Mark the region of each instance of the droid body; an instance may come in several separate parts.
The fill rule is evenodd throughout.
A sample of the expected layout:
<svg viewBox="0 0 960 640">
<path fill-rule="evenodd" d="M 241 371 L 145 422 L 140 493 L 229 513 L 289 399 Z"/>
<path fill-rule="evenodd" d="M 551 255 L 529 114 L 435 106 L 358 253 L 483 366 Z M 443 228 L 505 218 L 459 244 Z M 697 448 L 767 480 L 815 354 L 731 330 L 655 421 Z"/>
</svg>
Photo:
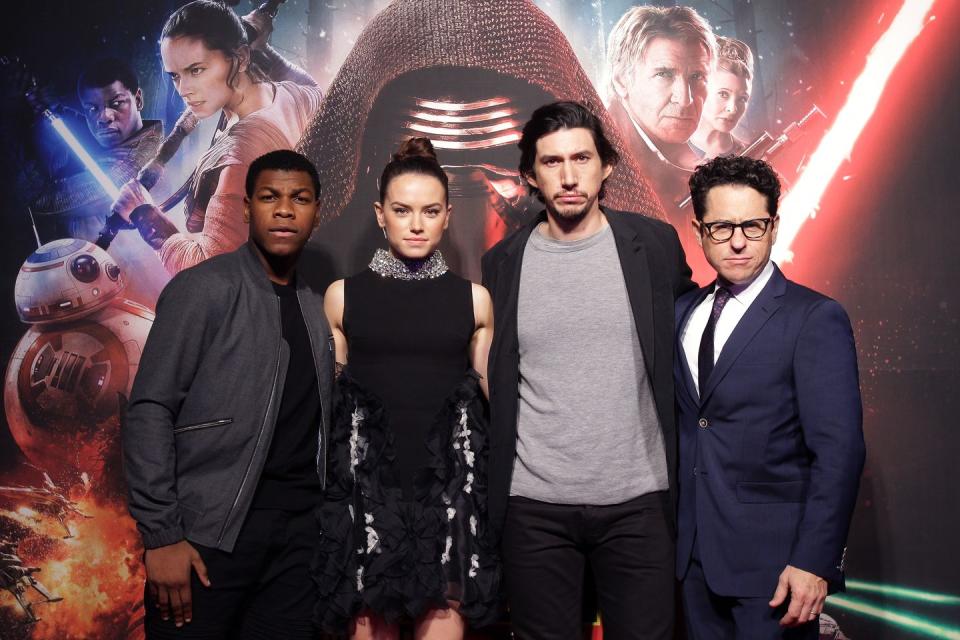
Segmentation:
<svg viewBox="0 0 960 640">
<path fill-rule="evenodd" d="M 96 456 L 98 426 L 119 412 L 120 396 L 128 396 L 154 315 L 150 309 L 123 298 L 124 275 L 107 252 L 86 241 L 65 238 L 41 246 L 24 261 L 15 286 L 16 309 L 22 320 L 31 326 L 16 346 L 7 368 L 4 389 L 4 403 L 9 429 L 20 448 L 33 463 L 49 469 L 66 464 L 80 470 L 91 462 L 90 456 Z"/>
</svg>

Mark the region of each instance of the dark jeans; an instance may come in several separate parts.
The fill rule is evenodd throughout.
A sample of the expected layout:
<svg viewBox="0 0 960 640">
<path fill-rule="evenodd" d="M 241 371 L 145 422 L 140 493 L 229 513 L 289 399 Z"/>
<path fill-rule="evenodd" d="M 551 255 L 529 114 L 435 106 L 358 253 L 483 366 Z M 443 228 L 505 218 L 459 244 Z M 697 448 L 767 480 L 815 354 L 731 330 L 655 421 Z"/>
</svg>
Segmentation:
<svg viewBox="0 0 960 640">
<path fill-rule="evenodd" d="M 253 639 L 274 640 L 279 638 L 311 640 L 317 637 L 311 619 L 316 596 L 314 584 L 310 575 L 310 565 L 319 536 L 319 530 L 312 510 L 294 512 L 262 509 L 249 512 L 232 553 L 194 544 L 206 565 L 211 586 L 205 588 L 191 571 L 191 584 L 193 607 L 193 620 L 176 629 L 172 618 L 164 621 L 148 592 L 145 598 L 145 630 L 148 639 Z"/>
<path fill-rule="evenodd" d="M 670 640 L 673 636 L 674 612 L 674 565 L 675 545 L 667 515 L 669 498 L 667 492 L 655 492 L 615 505 L 604 506 L 558 505 L 517 497 L 510 498 L 503 535 L 502 552 L 504 575 L 513 631 L 519 640 L 571 640 L 581 636 L 583 627 L 582 613 L 584 573 L 588 565 L 595 583 L 605 640 Z"/>
<path fill-rule="evenodd" d="M 720 596 L 710 590 L 700 560 L 696 544 L 694 544 L 694 552 L 686 575 L 681 583 L 681 590 L 689 640 L 816 640 L 819 635 L 819 622 L 815 620 L 796 628 L 783 628 L 778 623 L 787 611 L 789 600 L 776 609 L 771 608 L 768 603 L 773 596 L 776 585 L 771 585 L 769 596 L 760 598 L 743 598 Z"/>
</svg>

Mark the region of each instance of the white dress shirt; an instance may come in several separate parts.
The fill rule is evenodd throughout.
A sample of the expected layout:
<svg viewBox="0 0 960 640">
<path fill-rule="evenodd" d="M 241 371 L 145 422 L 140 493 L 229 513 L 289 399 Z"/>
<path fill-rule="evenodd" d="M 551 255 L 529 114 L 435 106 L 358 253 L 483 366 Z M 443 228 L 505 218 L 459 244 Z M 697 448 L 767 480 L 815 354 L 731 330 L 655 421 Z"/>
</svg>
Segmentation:
<svg viewBox="0 0 960 640">
<path fill-rule="evenodd" d="M 751 283 L 728 286 L 731 296 L 725 305 L 716 323 L 714 337 L 714 363 L 719 356 L 725 344 L 749 307 L 766 285 L 774 271 L 773 261 L 768 261 L 757 277 Z M 712 310 L 716 287 L 690 314 L 681 334 L 681 343 L 693 380 L 694 385 L 699 395 L 698 360 L 701 339 Z"/>
</svg>

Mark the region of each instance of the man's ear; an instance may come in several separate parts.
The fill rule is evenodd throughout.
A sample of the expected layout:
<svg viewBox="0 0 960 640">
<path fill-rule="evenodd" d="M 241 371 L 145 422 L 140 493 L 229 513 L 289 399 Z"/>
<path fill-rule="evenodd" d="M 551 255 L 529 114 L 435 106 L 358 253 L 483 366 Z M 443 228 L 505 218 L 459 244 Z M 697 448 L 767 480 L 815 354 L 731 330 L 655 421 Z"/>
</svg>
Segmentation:
<svg viewBox="0 0 960 640">
<path fill-rule="evenodd" d="M 700 224 L 698 220 L 694 219 L 690 221 L 694 230 L 694 234 L 697 240 L 698 245 L 702 248 L 703 244 L 702 243 L 703 233 L 702 235 Z"/>
<path fill-rule="evenodd" d="M 615 94 L 621 99 L 626 99 L 629 92 L 629 82 L 624 76 L 623 70 L 617 70 L 612 74 L 611 81 L 611 86 Z"/>
<path fill-rule="evenodd" d="M 523 176 L 524 180 L 526 181 L 528 185 L 536 189 L 540 189 L 539 188 L 534 172 L 524 173 Z"/>
<path fill-rule="evenodd" d="M 607 164 L 603 166 L 603 176 L 602 181 L 605 181 L 612 173 L 616 166 L 616 164 Z"/>
</svg>

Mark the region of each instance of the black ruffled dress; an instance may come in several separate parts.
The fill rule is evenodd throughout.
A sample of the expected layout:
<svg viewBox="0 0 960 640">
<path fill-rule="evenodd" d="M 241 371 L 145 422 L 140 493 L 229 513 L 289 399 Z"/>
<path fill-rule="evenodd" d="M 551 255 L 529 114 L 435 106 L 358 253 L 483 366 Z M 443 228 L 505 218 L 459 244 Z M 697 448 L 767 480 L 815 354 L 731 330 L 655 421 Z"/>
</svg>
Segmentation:
<svg viewBox="0 0 960 640">
<path fill-rule="evenodd" d="M 468 367 L 468 348 L 474 329 L 471 283 L 449 272 L 431 279 L 407 280 L 377 274 L 369 269 L 345 280 L 344 330 L 347 338 L 349 367 L 338 378 L 328 457 L 327 490 L 319 515 L 322 534 L 314 566 L 314 578 L 320 590 L 315 619 L 325 632 L 344 633 L 355 616 L 369 611 L 391 622 L 415 619 L 431 608 L 446 608 L 450 600 L 459 602 L 459 611 L 472 627 L 490 623 L 498 614 L 499 560 L 487 528 L 486 464 L 488 449 L 484 402 L 476 375 Z"/>
</svg>

